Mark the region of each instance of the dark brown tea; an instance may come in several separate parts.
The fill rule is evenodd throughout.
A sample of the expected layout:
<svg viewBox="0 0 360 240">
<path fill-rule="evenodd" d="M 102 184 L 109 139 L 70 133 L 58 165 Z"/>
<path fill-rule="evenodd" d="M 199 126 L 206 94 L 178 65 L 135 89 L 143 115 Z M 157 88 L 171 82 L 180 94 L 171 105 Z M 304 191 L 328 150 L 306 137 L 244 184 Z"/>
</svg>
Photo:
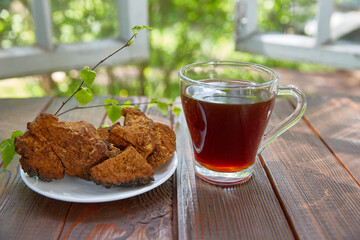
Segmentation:
<svg viewBox="0 0 360 240">
<path fill-rule="evenodd" d="M 182 93 L 182 103 L 187 123 L 192 139 L 195 158 L 198 163 L 211 170 L 222 172 L 236 172 L 244 170 L 254 164 L 258 148 L 271 113 L 275 100 L 275 95 L 264 91 L 256 95 L 252 94 L 245 95 L 239 91 L 232 93 L 233 90 L 215 90 L 189 85 Z M 208 82 L 225 82 L 231 80 L 202 80 Z M 250 85 L 245 82 L 235 84 Z"/>
</svg>

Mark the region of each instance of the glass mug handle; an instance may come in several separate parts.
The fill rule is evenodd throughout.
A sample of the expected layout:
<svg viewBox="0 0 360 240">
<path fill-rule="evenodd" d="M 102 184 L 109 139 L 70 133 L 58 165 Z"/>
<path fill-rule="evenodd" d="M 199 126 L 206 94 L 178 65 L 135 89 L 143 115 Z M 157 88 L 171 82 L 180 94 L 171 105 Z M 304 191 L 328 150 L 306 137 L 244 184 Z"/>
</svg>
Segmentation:
<svg viewBox="0 0 360 240">
<path fill-rule="evenodd" d="M 305 94 L 298 88 L 296 86 L 291 85 L 287 86 L 279 86 L 277 95 L 290 95 L 297 98 L 297 104 L 295 109 L 292 114 L 285 119 L 281 122 L 275 127 L 263 136 L 263 138 L 260 146 L 258 150 L 257 154 L 260 154 L 264 149 L 266 147 L 274 140 L 283 133 L 287 130 L 293 126 L 300 120 L 304 113 L 307 105 Z"/>
</svg>

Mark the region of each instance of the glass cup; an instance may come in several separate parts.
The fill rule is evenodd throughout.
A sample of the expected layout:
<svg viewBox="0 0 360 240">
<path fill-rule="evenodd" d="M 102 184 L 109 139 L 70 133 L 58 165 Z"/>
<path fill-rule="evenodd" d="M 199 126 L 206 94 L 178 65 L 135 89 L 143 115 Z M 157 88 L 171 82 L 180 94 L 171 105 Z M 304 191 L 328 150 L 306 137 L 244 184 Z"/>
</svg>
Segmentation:
<svg viewBox="0 0 360 240">
<path fill-rule="evenodd" d="M 207 61 L 184 66 L 179 72 L 179 78 L 182 104 L 184 113 L 192 141 L 194 157 L 194 167 L 197 175 L 208 182 L 220 185 L 232 185 L 245 182 L 252 176 L 255 159 L 270 142 L 298 122 L 306 110 L 306 98 L 302 91 L 294 86 L 278 86 L 278 75 L 270 68 L 252 63 L 229 61 Z M 297 105 L 293 113 L 265 135 L 264 133 L 271 115 L 275 101 L 277 95 L 290 95 L 296 97 Z"/>
</svg>

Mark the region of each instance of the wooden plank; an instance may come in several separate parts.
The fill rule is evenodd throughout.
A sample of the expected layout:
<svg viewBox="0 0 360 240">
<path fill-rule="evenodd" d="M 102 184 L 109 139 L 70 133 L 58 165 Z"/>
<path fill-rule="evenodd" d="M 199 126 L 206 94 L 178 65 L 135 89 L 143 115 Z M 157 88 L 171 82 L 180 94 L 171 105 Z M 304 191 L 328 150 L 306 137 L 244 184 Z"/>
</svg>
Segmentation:
<svg viewBox="0 0 360 240">
<path fill-rule="evenodd" d="M 31 10 L 34 21 L 34 25 L 36 37 L 37 45 L 45 49 L 49 50 L 53 49 L 54 44 L 53 43 L 53 39 L 52 22 L 50 4 L 49 0 L 31 0 Z"/>
<path fill-rule="evenodd" d="M 329 42 L 330 40 L 331 33 L 330 22 L 334 7 L 334 0 L 318 0 L 317 3 L 317 24 L 316 45 L 320 46 Z"/>
<path fill-rule="evenodd" d="M 8 226 L 5 228 L 0 228 L 0 236 L 8 236 L 7 239 L 26 239 L 30 238 L 43 239 L 55 239 L 60 235 L 67 215 L 71 205 L 71 203 L 59 201 L 44 197 L 27 188 L 20 178 L 19 169 L 18 156 L 9 166 L 5 175 L 1 174 L 1 182 L 3 182 L 1 191 L 2 217 L 1 219 L 5 221 L 1 226 Z M 45 104 L 36 104 L 40 100 L 34 99 L 23 99 L 24 104 L 14 103 L 13 108 L 8 109 L 11 114 L 7 115 L 7 122 L 10 119 L 16 122 L 18 117 L 24 114 L 23 118 L 27 118 L 27 121 L 32 121 L 39 112 L 45 108 L 45 105 L 49 100 L 48 98 Z M 105 114 L 105 110 L 95 109 L 79 110 L 70 112 L 60 117 L 60 120 L 72 121 L 85 120 L 99 126 Z M 46 112 L 54 113 L 64 99 L 55 99 L 50 106 L 46 108 Z M 103 102 L 103 98 L 99 97 L 93 100 L 94 104 Z M 70 101 L 68 107 L 76 106 L 76 101 Z M 12 110 L 21 105 L 20 111 Z M 27 125 L 23 123 L 24 129 Z"/>
<path fill-rule="evenodd" d="M 51 98 L 47 97 L 45 98 L 19 99 L 0 99 L 0 107 L 1 111 L 0 118 L 0 143 L 4 139 L 11 137 L 11 133 L 16 130 L 26 131 L 26 123 L 33 121 L 38 114 L 42 111 L 51 100 Z"/>
<path fill-rule="evenodd" d="M 305 116 L 308 122 L 321 137 L 326 144 L 356 180 L 360 183 L 360 160 L 359 162 L 360 151 L 360 98 L 355 97 L 351 98 L 343 96 L 334 97 L 326 96 L 322 96 L 320 97 L 312 97 L 308 99 L 309 104 Z"/>
<path fill-rule="evenodd" d="M 116 0 L 118 16 L 118 29 L 120 38 L 127 41 L 132 35 L 131 28 L 138 25 L 148 25 L 149 20 L 148 19 L 148 0 L 139 0 L 135 1 L 129 0 Z M 148 45 L 148 41 L 146 33 L 141 41 L 146 45 Z M 137 35 L 140 37 L 141 34 Z"/>
<path fill-rule="evenodd" d="M 1 167 L 0 174 L 0 239 L 56 239 L 61 230 L 62 224 L 57 223 L 62 221 L 66 215 L 68 208 L 70 204 L 53 200 L 43 197 L 29 189 L 22 181 L 19 174 L 19 156 L 16 156 L 7 168 L 5 174 Z M 34 98 L 30 99 L 1 99 L 0 104 L 2 112 L 0 116 L 0 139 L 8 138 L 12 131 L 17 130 L 25 131 L 27 122 L 33 121 L 38 114 L 44 109 L 49 102 L 51 98 Z"/>
<path fill-rule="evenodd" d="M 273 58 L 280 59 L 305 62 L 309 62 L 317 64 L 322 64 L 338 68 L 349 69 L 360 69 L 360 60 L 358 57 L 360 53 L 360 45 L 354 42 L 346 41 L 338 41 L 332 44 L 322 46 L 321 48 L 317 48 L 314 38 L 300 35 L 296 35 L 273 33 L 267 33 L 265 34 L 257 34 L 245 40 L 241 40 L 237 35 L 236 44 L 236 50 L 260 54 Z"/>
<path fill-rule="evenodd" d="M 354 179 L 332 153 L 302 119 L 300 122 L 269 145 L 262 154 L 264 161 L 264 165 L 279 196 L 290 221 L 296 232 L 297 238 L 302 239 L 357 239 L 360 235 L 360 204 L 360 187 Z M 276 108 L 272 118 L 272 122 L 278 122 L 286 117 L 293 109 L 287 102 L 283 101 L 276 102 Z M 327 117 L 321 117 L 322 124 L 327 121 Z M 343 136 L 338 136 L 337 138 L 340 142 Z M 341 130 L 345 131 L 349 128 L 345 127 Z"/>
<path fill-rule="evenodd" d="M 152 239 L 172 239 L 172 231 L 168 227 L 172 223 L 171 212 L 168 208 L 172 206 L 172 180 L 166 182 L 159 187 L 151 191 L 136 197 L 122 200 L 105 203 L 85 204 L 73 204 L 70 210 L 60 239 Z"/>
<path fill-rule="evenodd" d="M 236 31 L 236 35 L 238 39 L 245 39 L 257 32 L 257 0 L 236 0 L 235 3 L 235 15 Z"/>
<path fill-rule="evenodd" d="M 191 143 L 183 112 L 177 120 L 176 130 L 177 134 L 177 150 L 179 161 L 177 172 L 177 191 L 178 219 L 179 239 L 293 239 L 294 237 L 290 227 L 264 170 L 259 161 L 256 162 L 254 175 L 247 183 L 240 185 L 228 187 L 223 187 L 212 185 L 201 180 L 195 176 L 192 162 L 193 160 Z"/>
<path fill-rule="evenodd" d="M 328 40 L 335 41 L 343 37 L 356 30 L 360 27 L 360 14 L 358 11 L 354 10 L 355 11 L 334 11 L 331 16 L 330 27 L 330 39 Z M 305 32 L 308 36 L 312 36 L 316 35 L 317 25 L 318 24 L 315 20 L 311 20 L 304 26 Z"/>
<path fill-rule="evenodd" d="M 110 239 L 114 238 L 127 239 L 172 239 L 176 238 L 176 229 L 173 228 L 173 210 L 174 207 L 173 202 L 175 192 L 174 187 L 174 179 L 170 178 L 167 182 L 148 192 L 138 196 L 127 199 L 106 203 L 86 204 L 80 204 L 74 203 L 69 212 L 60 239 Z M 149 117 L 156 121 L 167 123 L 172 125 L 170 115 L 165 119 L 155 107 L 148 109 L 146 104 L 138 104 L 139 108 Z M 143 97 L 130 97 L 131 103 L 147 103 L 150 99 Z M 123 102 L 127 99 L 118 99 L 119 102 Z M 112 124 L 106 117 L 105 122 Z"/>
<path fill-rule="evenodd" d="M 106 112 L 104 107 L 98 107 L 94 108 L 83 109 L 71 111 L 60 116 L 59 117 L 59 121 L 79 121 L 83 120 L 88 122 L 92 124 L 97 128 L 102 124 Z M 48 113 L 54 114 L 61 105 L 62 102 L 66 100 L 65 98 L 56 98 L 52 103 L 46 110 L 47 114 Z M 74 107 L 79 106 L 78 101 L 74 98 L 67 103 L 59 113 L 60 113 Z M 99 105 L 103 104 L 106 98 L 105 96 L 96 96 L 87 106 L 95 105 Z"/>
<path fill-rule="evenodd" d="M 74 69 L 82 69 L 84 65 L 93 66 L 101 60 L 122 46 L 131 36 L 131 28 L 137 25 L 148 25 L 148 0 L 142 0 L 133 1 L 125 0 L 118 0 L 117 3 L 119 12 L 118 16 L 119 36 L 120 39 L 106 39 L 98 40 L 86 43 L 60 44 L 54 48 L 52 40 L 51 19 L 49 0 L 31 0 L 33 13 L 38 46 L 15 47 L 10 49 L 0 50 L 0 66 L 2 66 L 0 73 L 0 79 L 24 76 L 38 74 L 50 73 L 56 71 L 64 71 Z M 144 31 L 139 34 L 131 47 L 124 49 L 121 53 L 114 55 L 102 65 L 110 66 L 135 61 L 141 62 L 146 61 L 149 57 L 149 43 L 148 32 Z"/>
<path fill-rule="evenodd" d="M 56 71 L 62 71 L 74 69 L 82 69 L 85 65 L 89 66 L 93 66 L 110 54 L 122 46 L 126 42 L 115 39 L 104 39 L 86 43 L 62 44 L 58 45 L 53 51 L 46 51 L 36 46 L 16 47 L 4 50 L 0 50 L 0 66 L 2 67 L 0 73 L 0 79 L 38 74 L 50 73 Z M 148 58 L 149 54 L 147 45 L 144 45 L 136 39 L 131 47 L 126 48 L 106 61 L 100 66 L 109 66 L 134 61 L 144 61 Z M 143 32 L 139 34 L 139 39 L 144 38 L 140 36 L 148 33 Z M 21 67 L 21 71 L 17 70 Z"/>
</svg>

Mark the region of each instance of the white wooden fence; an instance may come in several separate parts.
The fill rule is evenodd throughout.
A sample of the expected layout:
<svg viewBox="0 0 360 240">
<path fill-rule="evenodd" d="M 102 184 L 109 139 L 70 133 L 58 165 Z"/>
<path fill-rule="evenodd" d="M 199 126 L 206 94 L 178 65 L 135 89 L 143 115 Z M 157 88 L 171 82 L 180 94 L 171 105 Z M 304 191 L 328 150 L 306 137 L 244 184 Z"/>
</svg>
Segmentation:
<svg viewBox="0 0 360 240">
<path fill-rule="evenodd" d="M 360 11 L 354 11 L 341 19 L 345 20 L 340 24 L 336 24 L 334 20 L 334 0 L 317 0 L 317 17 L 315 21 L 315 32 L 314 36 L 297 35 L 277 33 L 260 33 L 257 29 L 257 0 L 235 0 L 236 41 L 236 50 L 241 51 L 259 54 L 279 59 L 317 63 L 345 69 L 360 69 L 360 42 L 340 40 L 338 39 L 353 30 L 360 27 Z"/>
<path fill-rule="evenodd" d="M 118 28 L 119 35 L 117 38 L 100 40 L 86 43 L 62 44 L 54 44 L 53 39 L 51 11 L 49 0 L 31 0 L 31 10 L 34 21 L 34 25 L 36 37 L 36 46 L 16 47 L 5 50 L 0 50 L 0 79 L 22 76 L 37 74 L 42 74 L 60 70 L 81 69 L 86 65 L 91 67 L 108 55 L 123 45 L 131 36 L 131 28 L 136 25 L 148 25 L 148 4 L 147 0 L 117 0 L 118 22 Z M 148 34 L 144 31 L 138 35 L 132 46 L 125 49 L 121 54 L 116 54 L 103 65 L 111 65 L 134 61 L 145 61 L 149 56 L 149 47 Z"/>
</svg>

